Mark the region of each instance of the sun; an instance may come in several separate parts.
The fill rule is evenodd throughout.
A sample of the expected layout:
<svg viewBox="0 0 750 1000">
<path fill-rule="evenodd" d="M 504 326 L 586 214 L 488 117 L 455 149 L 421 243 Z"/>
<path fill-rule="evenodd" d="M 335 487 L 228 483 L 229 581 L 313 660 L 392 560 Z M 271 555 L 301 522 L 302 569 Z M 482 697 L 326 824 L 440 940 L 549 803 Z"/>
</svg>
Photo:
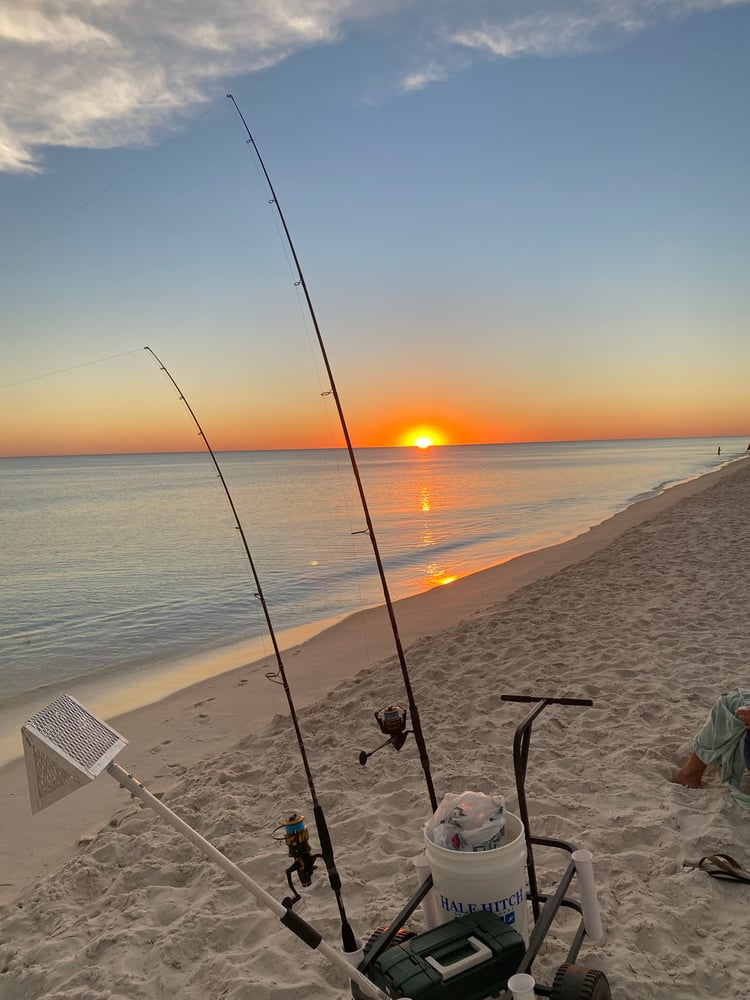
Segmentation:
<svg viewBox="0 0 750 1000">
<path fill-rule="evenodd" d="M 427 450 L 433 447 L 442 445 L 446 443 L 445 434 L 435 424 L 421 423 L 405 427 L 399 436 L 398 443 L 402 446 L 413 447 L 422 450 Z"/>
<path fill-rule="evenodd" d="M 420 449 L 426 449 L 431 447 L 434 443 L 433 439 L 429 435 L 421 434 L 413 439 L 412 445 Z"/>
</svg>

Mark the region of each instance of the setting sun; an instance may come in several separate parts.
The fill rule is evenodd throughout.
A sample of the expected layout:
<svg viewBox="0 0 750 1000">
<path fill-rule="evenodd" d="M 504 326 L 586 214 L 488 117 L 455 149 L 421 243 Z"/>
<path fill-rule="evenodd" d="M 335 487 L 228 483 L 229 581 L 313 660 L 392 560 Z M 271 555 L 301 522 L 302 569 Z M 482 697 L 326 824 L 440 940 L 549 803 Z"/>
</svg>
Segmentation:
<svg viewBox="0 0 750 1000">
<path fill-rule="evenodd" d="M 409 446 L 424 450 L 440 445 L 445 444 L 445 434 L 441 431 L 431 424 L 413 424 L 399 434 L 399 443 L 403 446 Z"/>
</svg>

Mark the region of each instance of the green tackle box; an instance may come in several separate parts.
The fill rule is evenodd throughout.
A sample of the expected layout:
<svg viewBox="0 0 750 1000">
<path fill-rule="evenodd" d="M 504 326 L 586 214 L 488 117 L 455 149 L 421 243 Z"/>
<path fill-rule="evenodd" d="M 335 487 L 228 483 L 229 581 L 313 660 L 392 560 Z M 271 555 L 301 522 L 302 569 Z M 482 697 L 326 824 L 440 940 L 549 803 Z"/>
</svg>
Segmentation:
<svg viewBox="0 0 750 1000">
<path fill-rule="evenodd" d="M 408 997 L 412 1000 L 479 1000 L 499 994 L 506 988 L 508 979 L 516 972 L 525 954 L 526 948 L 522 937 L 498 916 L 488 911 L 475 911 L 386 949 L 366 972 L 368 978 L 392 998 Z"/>
</svg>

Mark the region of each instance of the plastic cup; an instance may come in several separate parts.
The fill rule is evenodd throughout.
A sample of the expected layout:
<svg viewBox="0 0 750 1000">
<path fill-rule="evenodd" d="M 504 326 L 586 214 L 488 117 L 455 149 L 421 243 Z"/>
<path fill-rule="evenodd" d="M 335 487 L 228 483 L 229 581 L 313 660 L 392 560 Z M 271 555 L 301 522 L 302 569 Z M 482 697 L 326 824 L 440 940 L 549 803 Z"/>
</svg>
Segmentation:
<svg viewBox="0 0 750 1000">
<path fill-rule="evenodd" d="M 507 984 L 513 995 L 513 1000 L 534 1000 L 535 995 L 534 992 L 535 980 L 531 975 L 524 973 L 519 973 L 510 977 Z"/>
</svg>

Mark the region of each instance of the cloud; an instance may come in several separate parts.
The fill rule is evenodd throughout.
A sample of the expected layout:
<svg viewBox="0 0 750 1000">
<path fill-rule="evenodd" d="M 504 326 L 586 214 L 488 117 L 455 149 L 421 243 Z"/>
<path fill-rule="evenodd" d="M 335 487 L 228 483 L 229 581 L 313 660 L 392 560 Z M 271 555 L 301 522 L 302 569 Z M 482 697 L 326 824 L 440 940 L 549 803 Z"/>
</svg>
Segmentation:
<svg viewBox="0 0 750 1000">
<path fill-rule="evenodd" d="M 518 3 L 468 2 L 462 4 L 457 0 L 456 4 L 444 4 L 440 53 L 430 53 L 420 68 L 413 68 L 403 76 L 400 89 L 408 92 L 448 78 L 470 61 L 457 58 L 458 50 L 477 56 L 508 59 L 529 56 L 548 58 L 602 51 L 624 43 L 630 37 L 659 23 L 674 21 L 698 13 L 747 4 L 748 0 L 557 0 L 551 3 L 540 0 L 522 0 Z"/>
<path fill-rule="evenodd" d="M 508 58 L 529 55 L 544 57 L 579 54 L 609 47 L 624 37 L 644 28 L 644 22 L 630 16 L 624 20 L 601 11 L 592 12 L 590 17 L 582 13 L 574 14 L 557 9 L 521 17 L 506 24 L 483 24 L 478 27 L 457 32 L 450 38 L 454 44 L 482 51 L 493 56 Z"/>
<path fill-rule="evenodd" d="M 451 43 L 472 49 L 481 50 L 491 55 L 509 58 L 526 55 L 550 57 L 605 50 L 626 40 L 629 36 L 661 22 L 672 21 L 696 13 L 739 4 L 746 0 L 577 0 L 573 3 L 527 5 L 519 17 L 510 16 L 502 21 L 486 17 L 472 28 L 455 31 L 450 38 Z"/>
<path fill-rule="evenodd" d="M 5 0 L 0 15 L 0 63 L 4 85 L 0 94 L 0 172 L 33 172 L 42 169 L 44 146 L 103 148 L 146 144 L 222 89 L 222 81 L 239 74 L 261 71 L 306 48 L 342 41 L 351 27 L 371 28 L 381 44 L 389 38 L 408 41 L 408 65 L 404 61 L 399 84 L 379 85 L 381 93 L 421 89 L 456 74 L 473 58 L 569 55 L 610 46 L 655 23 L 748 0 L 363 0 L 176 0 Z"/>
<path fill-rule="evenodd" d="M 40 153 L 44 146 L 104 148 L 148 143 L 157 129 L 174 122 L 180 112 L 190 111 L 215 93 L 220 81 L 234 74 L 261 70 L 304 48 L 334 41 L 350 5 L 344 0 L 290 0 L 283 6 L 274 0 L 154 0 L 5 0 L 0 17 L 0 63 L 4 84 L 0 100 L 0 171 L 28 172 L 40 169 Z"/>
<path fill-rule="evenodd" d="M 422 89 L 433 83 L 441 82 L 448 78 L 449 74 L 447 67 L 436 64 L 426 65 L 421 69 L 408 74 L 403 78 L 402 85 L 402 89 L 406 91 Z"/>
</svg>

